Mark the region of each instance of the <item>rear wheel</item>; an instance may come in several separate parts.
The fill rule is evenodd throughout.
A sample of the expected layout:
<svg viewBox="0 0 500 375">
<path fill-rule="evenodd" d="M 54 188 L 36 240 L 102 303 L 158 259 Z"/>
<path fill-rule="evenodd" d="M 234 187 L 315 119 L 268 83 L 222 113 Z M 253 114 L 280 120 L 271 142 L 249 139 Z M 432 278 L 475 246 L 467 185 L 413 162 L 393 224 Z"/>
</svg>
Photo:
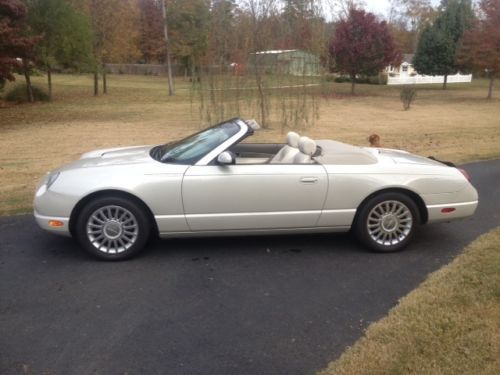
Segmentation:
<svg viewBox="0 0 500 375">
<path fill-rule="evenodd" d="M 419 211 L 414 201 L 406 195 L 401 193 L 392 193 L 383 193 L 372 198 L 361 207 L 355 223 L 354 229 L 357 237 L 363 244 L 373 250 L 380 252 L 392 252 L 401 250 L 406 247 L 413 237 L 420 223 Z"/>
<path fill-rule="evenodd" d="M 133 201 L 119 197 L 101 197 L 92 201 L 85 206 L 78 217 L 76 227 L 76 237 L 83 248 L 93 255 L 101 259 L 110 260 L 123 260 L 131 257 L 143 249 L 147 243 L 151 230 L 149 219 L 142 208 Z"/>
</svg>

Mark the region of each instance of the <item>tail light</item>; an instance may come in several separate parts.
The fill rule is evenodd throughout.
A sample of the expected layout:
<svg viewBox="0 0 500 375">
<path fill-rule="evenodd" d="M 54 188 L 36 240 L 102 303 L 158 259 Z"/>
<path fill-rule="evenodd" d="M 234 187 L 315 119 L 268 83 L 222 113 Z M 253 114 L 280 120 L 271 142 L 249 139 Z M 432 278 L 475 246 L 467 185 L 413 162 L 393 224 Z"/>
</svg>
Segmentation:
<svg viewBox="0 0 500 375">
<path fill-rule="evenodd" d="M 471 181 L 470 175 L 468 174 L 466 170 L 459 168 L 458 169 L 469 182 Z"/>
</svg>

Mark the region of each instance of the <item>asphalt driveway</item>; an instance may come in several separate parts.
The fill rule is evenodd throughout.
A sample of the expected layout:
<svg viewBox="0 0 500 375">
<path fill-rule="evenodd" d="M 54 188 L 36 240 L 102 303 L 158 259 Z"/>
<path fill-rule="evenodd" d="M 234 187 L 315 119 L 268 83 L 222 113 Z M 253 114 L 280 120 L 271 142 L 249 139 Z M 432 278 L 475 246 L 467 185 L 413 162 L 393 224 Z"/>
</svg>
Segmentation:
<svg viewBox="0 0 500 375">
<path fill-rule="evenodd" d="M 40 231 L 30 216 L 0 217 L 0 374 L 177 374 L 310 374 L 324 366 L 360 337 L 369 323 L 382 317 L 397 301 L 420 283 L 428 273 L 449 262 L 467 244 L 479 235 L 500 224 L 500 160 L 471 164 L 466 167 L 480 193 L 480 206 L 475 217 L 464 221 L 423 227 L 414 243 L 408 250 L 393 254 L 376 254 L 365 251 L 348 235 L 323 235 L 170 240 L 156 241 L 143 255 L 128 262 L 109 263 L 96 261 L 83 253 L 71 239 L 55 237 Z"/>
</svg>

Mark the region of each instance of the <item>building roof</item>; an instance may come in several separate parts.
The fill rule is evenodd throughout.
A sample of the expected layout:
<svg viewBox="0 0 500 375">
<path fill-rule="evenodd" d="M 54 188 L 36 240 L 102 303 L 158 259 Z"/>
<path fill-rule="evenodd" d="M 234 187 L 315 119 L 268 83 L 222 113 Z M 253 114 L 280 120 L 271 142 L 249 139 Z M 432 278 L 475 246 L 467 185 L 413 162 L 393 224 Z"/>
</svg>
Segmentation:
<svg viewBox="0 0 500 375">
<path fill-rule="evenodd" d="M 292 49 L 290 50 L 272 50 L 260 51 L 254 53 L 256 54 L 280 54 L 285 53 L 298 51 L 296 49 Z"/>
</svg>

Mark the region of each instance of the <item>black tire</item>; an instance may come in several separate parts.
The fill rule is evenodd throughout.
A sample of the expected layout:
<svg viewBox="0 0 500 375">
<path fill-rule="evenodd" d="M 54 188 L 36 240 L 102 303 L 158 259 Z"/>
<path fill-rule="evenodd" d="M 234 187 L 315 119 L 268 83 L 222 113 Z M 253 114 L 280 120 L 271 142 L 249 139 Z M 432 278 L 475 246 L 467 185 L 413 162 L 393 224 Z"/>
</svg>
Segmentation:
<svg viewBox="0 0 500 375">
<path fill-rule="evenodd" d="M 370 249 L 377 252 L 393 252 L 402 250 L 410 243 L 414 235 L 420 224 L 420 216 L 418 208 L 415 202 L 408 196 L 404 194 L 395 192 L 388 192 L 377 195 L 365 202 L 359 210 L 354 223 L 354 233 L 359 241 L 364 245 Z M 392 207 L 394 212 L 390 212 Z"/>
<path fill-rule="evenodd" d="M 128 259 L 140 252 L 146 245 L 151 233 L 151 225 L 150 220 L 142 207 L 132 200 L 121 197 L 104 196 L 95 199 L 89 202 L 81 211 L 77 218 L 75 229 L 75 236 L 80 245 L 90 254 L 102 260 L 123 260 Z M 114 240 L 107 236 L 115 235 L 119 236 Z M 102 221 L 105 224 L 101 224 L 98 220 Z M 106 217 L 111 218 L 106 221 Z M 102 240 L 104 244 L 100 244 Z M 99 244 L 103 245 L 99 248 Z M 103 236 L 101 240 L 99 238 Z"/>
</svg>

